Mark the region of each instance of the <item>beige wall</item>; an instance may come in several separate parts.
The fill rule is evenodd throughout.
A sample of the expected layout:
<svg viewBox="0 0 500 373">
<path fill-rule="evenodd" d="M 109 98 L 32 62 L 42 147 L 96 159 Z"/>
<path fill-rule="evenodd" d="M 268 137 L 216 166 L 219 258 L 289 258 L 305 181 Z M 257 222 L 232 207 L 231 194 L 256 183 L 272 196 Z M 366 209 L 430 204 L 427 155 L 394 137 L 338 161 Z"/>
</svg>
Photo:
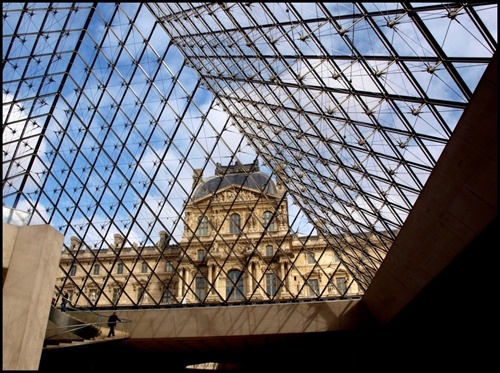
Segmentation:
<svg viewBox="0 0 500 373">
<path fill-rule="evenodd" d="M 344 300 L 332 302 L 313 302 L 282 304 L 250 305 L 223 307 L 169 309 L 153 310 L 119 310 L 119 318 L 132 320 L 127 329 L 131 332 L 131 339 L 170 339 L 187 338 L 196 337 L 201 338 L 223 336 L 244 336 L 295 333 L 305 333 L 348 330 L 357 329 L 368 324 L 371 320 L 358 305 L 359 300 Z"/>
<path fill-rule="evenodd" d="M 2 249 L 3 259 L 2 263 L 3 267 L 3 281 L 2 285 L 4 285 L 7 273 L 8 273 L 8 269 L 17 236 L 18 231 L 20 227 L 9 224 L 3 224 L 3 242 Z"/>
<path fill-rule="evenodd" d="M 3 370 L 37 370 L 39 366 L 51 303 L 64 237 L 49 225 L 25 226 L 18 227 L 3 223 L 3 250 L 4 266 L 8 266 L 4 280 L 3 289 Z"/>
<path fill-rule="evenodd" d="M 315 297 L 310 288 L 304 285 L 304 277 L 312 273 L 310 279 L 318 281 L 318 286 L 321 292 L 325 288 L 324 297 L 335 297 L 340 295 L 336 287 L 338 278 L 344 277 L 348 285 L 348 296 L 357 296 L 361 294 L 357 284 L 351 283 L 352 278 L 335 257 L 332 251 L 326 251 L 322 253 L 327 243 L 323 240 L 310 238 L 309 243 L 312 252 L 316 251 L 317 264 L 324 270 L 318 271 L 314 264 L 308 262 L 308 258 L 305 252 L 299 252 L 304 244 L 296 239 L 290 240 L 290 252 L 294 255 L 293 259 L 295 270 L 286 269 L 286 287 L 277 295 L 280 300 L 290 298 L 289 291 L 294 297 L 303 298 Z M 93 274 L 94 256 L 87 250 L 78 252 L 79 265 L 76 265 L 76 275 L 72 277 L 76 284 L 82 283 L 88 272 L 94 281 L 87 281 L 84 290 L 87 297 L 91 298 L 91 291 L 99 292 L 96 284 L 101 285 L 106 275 L 106 267 L 112 263 L 116 255 L 111 248 L 101 252 L 99 256 L 101 268 L 98 275 Z M 224 266 L 224 270 L 219 273 L 214 284 L 219 293 L 225 295 L 227 277 L 225 273 L 234 268 L 241 268 L 242 259 L 230 258 L 224 265 L 225 256 L 220 256 L 217 266 L 214 259 L 209 259 L 207 268 Z M 141 305 L 147 305 L 162 301 L 163 284 L 158 281 L 151 281 L 148 286 L 147 290 L 150 295 L 144 295 Z M 192 292 L 186 286 L 178 287 L 184 282 L 177 279 L 173 288 L 173 296 L 190 304 L 199 303 Z M 70 291 L 72 304 L 81 307 L 90 307 L 91 305 L 70 282 L 66 282 L 64 289 Z M 153 247 L 142 250 L 142 258 L 149 263 L 149 268 L 153 268 L 159 256 L 158 250 Z M 156 267 L 155 273 L 164 280 L 170 276 L 179 277 L 175 272 L 168 272 L 166 262 L 163 258 Z M 119 255 L 130 269 L 138 255 L 136 251 L 125 249 Z M 124 290 L 135 302 L 138 298 L 138 287 L 135 281 L 128 280 Z M 66 249 L 61 256 L 62 267 L 69 271 L 71 265 L 74 265 L 73 256 Z M 253 278 L 261 278 L 263 274 L 262 268 L 267 267 L 267 262 L 260 259 L 255 261 Z M 146 282 L 150 276 L 149 272 L 141 273 L 141 260 L 134 268 L 134 276 L 137 280 Z M 184 277 L 186 283 L 192 282 L 194 266 L 186 264 L 180 272 Z M 245 273 L 244 280 L 244 291 L 247 297 L 257 284 Z M 288 264 L 286 259 L 275 260 L 276 271 L 282 276 L 285 271 L 284 266 Z M 128 275 L 127 270 L 122 274 L 117 274 L 116 265 L 112 273 L 115 280 L 125 282 Z M 113 288 L 116 284 L 110 280 L 104 290 L 109 298 L 113 299 Z M 267 299 L 263 288 L 259 289 L 253 296 L 253 301 Z M 67 277 L 61 269 L 58 274 L 57 285 L 61 286 Z M 110 306 L 111 302 L 102 295 L 97 306 Z M 221 302 L 217 297 L 211 297 L 216 292 L 212 290 L 206 302 Z M 122 306 L 132 303 L 127 297 L 122 297 L 117 305 Z M 189 249 L 192 259 L 196 262 L 196 249 Z M 261 254 L 265 255 L 265 244 L 258 247 Z M 213 269 L 210 278 L 215 277 Z M 176 303 L 173 297 L 170 303 Z M 260 286 L 265 287 L 264 282 Z M 222 243 L 220 247 L 222 252 Z"/>
<path fill-rule="evenodd" d="M 235 291 L 230 299 L 226 299 L 227 289 L 232 287 L 231 274 L 243 274 L 238 288 L 246 299 L 257 302 L 272 299 L 288 300 L 292 298 L 309 299 L 316 298 L 320 293 L 322 298 L 333 298 L 343 296 L 361 296 L 363 292 L 334 250 L 334 246 L 350 257 L 356 257 L 360 254 L 353 251 L 361 243 L 356 237 L 330 238 L 331 242 L 318 236 L 301 237 L 290 233 L 288 218 L 288 203 L 282 194 L 266 194 L 263 199 L 260 191 L 232 184 L 209 195 L 186 203 L 183 235 L 177 246 L 171 243 L 167 232 L 160 232 L 155 246 L 140 247 L 127 241 L 119 234 L 114 234 L 114 242 L 93 252 L 91 244 L 80 241 L 77 237 L 72 237 L 68 250 L 64 250 L 61 259 L 61 269 L 57 280 L 58 292 L 68 291 L 71 303 L 79 307 L 110 306 L 115 303 L 120 307 L 137 303 L 141 305 L 214 303 L 240 301 Z M 363 269 L 378 266 L 387 247 L 387 243 L 381 241 L 376 234 L 365 238 L 373 241 L 364 248 L 365 255 L 359 265 Z M 234 213 L 240 217 L 239 229 L 231 231 L 231 217 Z M 272 227 L 264 228 L 267 224 L 266 212 L 275 213 Z M 202 174 L 195 172 L 194 179 L 199 178 Z M 122 263 L 114 263 L 117 255 Z M 67 281 L 68 272 L 73 281 Z M 156 275 L 151 278 L 152 268 Z M 85 284 L 81 290 L 78 284 Z M 202 218 L 205 223 L 198 225 Z M 108 270 L 113 276 L 107 276 Z"/>
<path fill-rule="evenodd" d="M 435 278 L 497 217 L 498 193 L 497 133 L 498 129 L 497 104 L 497 60 L 496 56 L 489 65 L 469 104 L 439 160 L 386 258 L 370 285 L 362 301 L 381 324 L 386 324 L 423 290 Z M 484 269 L 471 267 L 470 279 L 464 279 L 465 282 L 477 282 L 477 288 L 484 286 Z M 492 241 L 492 254 L 496 248 L 496 244 Z M 456 284 L 466 289 L 466 284 Z M 486 261 L 494 259 L 486 257 Z"/>
</svg>

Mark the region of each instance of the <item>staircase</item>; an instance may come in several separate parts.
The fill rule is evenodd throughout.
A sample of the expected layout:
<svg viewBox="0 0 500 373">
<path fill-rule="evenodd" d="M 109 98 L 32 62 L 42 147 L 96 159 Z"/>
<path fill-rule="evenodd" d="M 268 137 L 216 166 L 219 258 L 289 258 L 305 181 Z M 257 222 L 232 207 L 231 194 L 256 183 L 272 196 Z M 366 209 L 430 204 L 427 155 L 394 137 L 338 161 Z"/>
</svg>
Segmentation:
<svg viewBox="0 0 500 373">
<path fill-rule="evenodd" d="M 91 344 L 100 343 L 114 342 L 130 338 L 130 336 L 125 333 L 115 332 L 116 336 L 106 337 L 108 336 L 98 336 L 94 338 L 88 339 L 75 339 L 67 341 L 61 342 L 55 341 L 51 341 L 44 345 L 44 349 L 54 349 L 61 348 L 74 347 Z"/>
<path fill-rule="evenodd" d="M 44 350 L 72 347 L 100 343 L 116 342 L 130 338 L 130 334 L 122 324 L 126 324 L 130 320 L 122 320 L 122 322 L 118 323 L 115 329 L 115 336 L 108 337 L 109 327 L 107 327 L 107 316 L 100 315 L 93 311 L 77 310 L 63 312 L 52 306 L 49 316 L 49 322 L 44 343 Z"/>
</svg>

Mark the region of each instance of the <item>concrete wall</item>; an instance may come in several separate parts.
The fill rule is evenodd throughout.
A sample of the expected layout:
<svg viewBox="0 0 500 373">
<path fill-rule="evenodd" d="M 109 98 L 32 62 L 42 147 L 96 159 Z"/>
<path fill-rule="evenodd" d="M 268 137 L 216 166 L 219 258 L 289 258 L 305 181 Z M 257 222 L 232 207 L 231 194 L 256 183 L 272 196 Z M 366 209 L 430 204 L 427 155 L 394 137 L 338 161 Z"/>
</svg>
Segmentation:
<svg viewBox="0 0 500 373">
<path fill-rule="evenodd" d="M 467 108 L 463 114 L 451 138 L 393 245 L 362 299 L 363 303 L 380 324 L 386 324 L 391 320 L 412 300 L 497 217 L 498 193 L 497 133 L 498 125 L 497 109 L 498 105 L 497 92 L 497 58 L 496 54 L 484 74 Z M 470 268 L 474 277 L 478 272 L 483 276 L 485 271 L 480 268 Z M 462 281 L 471 281 L 465 277 Z"/>
<path fill-rule="evenodd" d="M 200 338 L 222 336 L 241 336 L 307 333 L 358 329 L 372 321 L 358 306 L 359 299 L 331 302 L 317 302 L 252 305 L 220 307 L 149 310 L 118 310 L 119 317 L 133 321 L 128 327 L 131 334 L 131 339 L 171 339 L 196 337 Z"/>
<path fill-rule="evenodd" d="M 4 275 L 3 288 L 3 370 L 38 370 L 51 304 L 64 237 L 49 225 L 21 226 L 15 226 L 3 223 L 3 271 Z"/>
</svg>

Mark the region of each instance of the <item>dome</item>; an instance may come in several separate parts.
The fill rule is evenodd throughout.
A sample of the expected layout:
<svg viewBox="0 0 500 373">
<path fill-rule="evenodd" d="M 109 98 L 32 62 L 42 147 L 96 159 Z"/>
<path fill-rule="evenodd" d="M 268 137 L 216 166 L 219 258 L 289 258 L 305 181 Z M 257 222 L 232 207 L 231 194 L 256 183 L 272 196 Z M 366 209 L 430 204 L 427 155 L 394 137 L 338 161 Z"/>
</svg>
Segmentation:
<svg viewBox="0 0 500 373">
<path fill-rule="evenodd" d="M 221 167 L 219 164 L 216 170 L 216 175 L 201 182 L 197 185 L 193 194 L 193 199 L 198 199 L 208 195 L 213 195 L 218 191 L 233 185 L 240 186 L 269 194 L 277 194 L 278 192 L 275 183 L 270 176 L 262 172 L 254 164 L 249 168 L 244 168 L 248 165 L 237 165 L 235 166 Z M 249 170 L 251 172 L 245 172 L 245 170 Z"/>
</svg>

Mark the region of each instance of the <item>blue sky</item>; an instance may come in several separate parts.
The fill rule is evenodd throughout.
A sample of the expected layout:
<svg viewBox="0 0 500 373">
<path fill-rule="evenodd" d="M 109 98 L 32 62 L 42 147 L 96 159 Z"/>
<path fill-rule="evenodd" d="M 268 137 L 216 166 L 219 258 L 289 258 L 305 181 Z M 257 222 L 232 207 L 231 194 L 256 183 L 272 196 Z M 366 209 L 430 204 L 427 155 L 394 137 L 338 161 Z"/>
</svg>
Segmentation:
<svg viewBox="0 0 500 373">
<path fill-rule="evenodd" d="M 91 11 L 89 2 L 72 9 L 64 4 L 42 25 L 45 3 L 30 3 L 31 15 L 24 15 L 16 38 L 11 35 L 21 15 L 16 3 L 4 3 L 3 52 L 8 59 L 3 69 L 4 165 L 4 203 L 33 213 L 32 223 L 49 222 L 66 235 L 66 244 L 74 234 L 95 247 L 112 242 L 113 233 L 122 232 L 130 243 L 153 244 L 161 230 L 168 230 L 179 238 L 182 232 L 182 207 L 190 195 L 193 169 L 204 168 L 204 177 L 212 176 L 216 163 L 253 162 L 257 155 L 256 148 L 243 139 L 241 130 L 260 139 L 254 144 L 270 159 L 277 155 L 296 167 L 288 167 L 291 190 L 299 179 L 310 186 L 311 196 L 290 201 L 291 221 L 299 214 L 293 229 L 307 236 L 312 228 L 300 208 L 322 215 L 311 201 L 323 190 L 322 198 L 327 199 L 332 191 L 357 207 L 344 210 L 353 220 L 363 222 L 363 211 L 379 212 L 396 226 L 405 218 L 464 109 L 445 105 L 454 102 L 465 104 L 468 100 L 444 67 L 431 61 L 434 51 L 408 16 L 394 16 L 398 3 L 363 3 L 367 11 L 381 14 L 372 18 L 397 53 L 407 59 L 404 65 L 390 61 L 392 54 L 366 18 L 342 16 L 363 11 L 352 4 L 293 4 L 294 9 L 307 21 L 326 13 L 340 17 L 335 27 L 325 21 L 297 23 L 296 15 L 283 2 L 252 6 L 253 21 L 240 5 L 230 3 L 243 28 L 257 22 L 266 25 L 267 35 L 250 28 L 247 35 L 268 59 L 261 59 L 239 33 L 219 34 L 213 50 L 227 55 L 239 43 L 239 52 L 248 54 L 249 60 L 215 59 L 190 54 L 192 49 L 185 47 L 185 53 L 205 77 L 201 81 L 197 72 L 185 63 L 183 55 L 142 3 L 119 4 L 118 12 L 115 3 L 99 3 L 90 25 L 84 23 Z M 456 62 L 455 67 L 471 91 L 477 85 L 492 48 L 463 11 L 453 20 L 441 9 L 421 13 L 423 21 L 448 57 L 476 57 L 477 63 Z M 236 72 L 241 79 L 250 74 L 270 80 L 273 70 L 284 85 L 269 86 L 213 78 L 216 72 Z M 497 19 L 496 4 L 475 8 L 496 39 Z M 200 30 L 218 27 L 205 12 L 207 23 L 192 23 Z M 249 105 L 251 100 L 276 103 L 274 109 Z M 350 41 L 366 59 L 351 59 Z M 230 28 L 233 22 L 220 11 L 216 20 Z M 386 174 L 388 169 L 395 171 L 398 188 L 394 188 Z M 423 95 L 432 103 L 432 107 L 408 99 Z M 327 165 L 307 157 L 298 159 L 302 153 L 332 161 Z M 222 105 L 215 105 L 208 83 L 221 97 Z M 281 29 L 272 26 L 272 16 L 288 23 Z M 346 220 L 330 215 L 332 225 L 342 227 Z M 349 191 L 343 184 L 354 183 L 364 191 Z M 184 37 L 184 43 L 203 43 L 200 38 Z M 260 156 L 262 170 L 272 173 L 264 157 Z M 308 92 L 297 85 L 297 79 L 314 88 Z M 318 57 L 323 49 L 337 58 L 329 59 Z M 295 107 L 303 107 L 309 114 L 296 116 Z M 280 125 L 294 132 L 275 134 Z M 338 178 L 338 184 L 322 184 L 327 179 Z M 317 140 L 318 131 L 332 142 Z M 296 58 L 297 51 L 314 58 Z M 388 131 L 375 131 L 376 125 L 383 125 Z M 384 26 L 391 20 L 398 21 L 395 27 Z M 182 27 L 171 29 L 182 37 Z M 381 71 L 381 78 L 374 78 L 373 71 Z M 341 162 L 355 169 L 347 172 Z M 273 58 L 279 52 L 289 58 Z M 367 199 L 367 192 L 378 198 Z M 355 173 L 358 166 L 366 172 Z M 382 92 L 376 97 L 369 92 Z M 315 41 L 309 36 L 314 31 Z"/>
</svg>

